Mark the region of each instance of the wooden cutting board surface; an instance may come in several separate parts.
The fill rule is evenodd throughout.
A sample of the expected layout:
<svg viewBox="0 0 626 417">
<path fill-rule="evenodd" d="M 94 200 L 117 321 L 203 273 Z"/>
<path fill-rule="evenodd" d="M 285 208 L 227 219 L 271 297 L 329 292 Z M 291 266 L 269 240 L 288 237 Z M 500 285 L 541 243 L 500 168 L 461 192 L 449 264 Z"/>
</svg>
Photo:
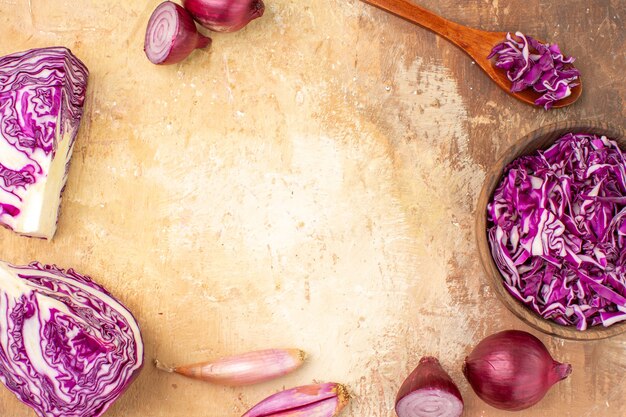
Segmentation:
<svg viewBox="0 0 626 417">
<path fill-rule="evenodd" d="M 487 286 L 475 250 L 473 222 L 476 201 L 487 167 L 524 133 L 557 120 L 596 119 L 624 125 L 626 88 L 623 81 L 626 0 L 548 2 L 537 0 L 422 0 L 421 4 L 461 23 L 492 30 L 519 30 L 560 43 L 565 51 L 577 57 L 585 79 L 585 96 L 572 108 L 548 113 L 514 101 L 494 86 L 464 54 L 434 35 L 357 1 L 268 1 L 265 16 L 239 33 L 215 35 L 212 50 L 196 52 L 180 66 L 157 67 L 149 63 L 142 52 L 146 22 L 157 1 L 0 0 L 0 54 L 53 45 L 69 46 L 91 69 L 88 99 L 62 208 L 59 230 L 53 242 L 26 239 L 0 229 L 0 258 L 17 264 L 36 260 L 73 268 L 94 277 L 126 303 L 139 319 L 145 340 L 147 364 L 140 377 L 106 415 L 110 417 L 236 417 L 259 400 L 281 388 L 321 381 L 348 383 L 355 397 L 345 417 L 391 417 L 398 384 L 423 354 L 436 355 L 458 383 L 466 401 L 466 416 L 510 416 L 478 401 L 461 374 L 462 358 L 486 335 L 508 328 L 528 329 L 500 304 Z M 573 363 L 574 375 L 556 386 L 539 405 L 517 416 L 626 416 L 626 336 L 590 344 L 564 341 L 537 334 L 559 360 Z M 279 380 L 244 389 L 217 387 L 157 372 L 150 363 L 156 357 L 168 363 L 188 363 L 254 349 L 279 346 L 304 348 L 312 357 L 301 371 Z M 0 386 L 0 416 L 31 417 L 34 413 Z"/>
</svg>

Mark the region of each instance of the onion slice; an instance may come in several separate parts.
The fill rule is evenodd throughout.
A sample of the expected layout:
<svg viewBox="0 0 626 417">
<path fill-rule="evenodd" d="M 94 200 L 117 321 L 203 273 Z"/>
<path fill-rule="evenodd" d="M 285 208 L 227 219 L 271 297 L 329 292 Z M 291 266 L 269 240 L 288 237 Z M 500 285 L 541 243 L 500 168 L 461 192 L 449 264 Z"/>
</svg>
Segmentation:
<svg viewBox="0 0 626 417">
<path fill-rule="evenodd" d="M 205 48 L 211 44 L 211 39 L 199 33 L 191 15 L 182 6 L 166 0 L 155 9 L 149 20 L 146 33 L 144 48 L 146 55 L 151 62 L 158 65 L 163 65 L 179 63 L 187 57 L 197 48 Z"/>
<path fill-rule="evenodd" d="M 396 412 L 399 417 L 458 417 L 462 414 L 464 406 L 462 397 L 454 382 L 441 366 L 438 360 L 433 357 L 423 357 L 416 368 L 406 379 L 399 390 L 396 400 Z"/>
</svg>

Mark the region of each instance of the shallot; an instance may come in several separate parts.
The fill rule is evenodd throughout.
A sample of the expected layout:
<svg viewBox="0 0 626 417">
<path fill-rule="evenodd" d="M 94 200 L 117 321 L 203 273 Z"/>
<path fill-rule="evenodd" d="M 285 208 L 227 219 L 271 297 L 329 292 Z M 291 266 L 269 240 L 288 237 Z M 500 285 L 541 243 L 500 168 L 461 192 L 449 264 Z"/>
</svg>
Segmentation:
<svg viewBox="0 0 626 417">
<path fill-rule="evenodd" d="M 510 330 L 497 333 L 486 338 L 479 343 L 465 360 L 463 371 L 471 386 L 479 397 L 493 407 L 511 411 L 526 409 L 538 403 L 553 385 L 569 376 L 572 370 L 571 365 L 560 363 L 554 360 L 543 343 L 533 335 L 522 331 Z"/>
<path fill-rule="evenodd" d="M 463 399 L 456 385 L 442 367 L 437 359 L 433 357 L 423 357 L 416 368 L 407 378 L 402 385 L 397 395 L 396 402 L 396 412 L 399 417 L 459 417 L 463 411 Z"/>
<path fill-rule="evenodd" d="M 149 20 L 145 38 L 144 51 L 151 62 L 158 65 L 163 65 L 179 63 L 189 56 L 196 49 L 203 49 L 211 44 L 211 39 L 199 33 L 191 15 L 181 6 L 170 1 L 165 1 L 155 9 Z"/>
<path fill-rule="evenodd" d="M 165 366 L 157 360 L 155 364 L 158 369 L 172 373 L 177 373 L 193 379 L 197 379 L 220 385 L 235 386 L 249 385 L 262 382 L 285 375 L 299 368 L 304 362 L 306 358 L 306 353 L 297 349 L 266 349 L 218 359 L 214 361 L 182 366 L 172 367 Z"/>
<path fill-rule="evenodd" d="M 202 26 L 216 32 L 234 32 L 240 30 L 253 20 L 260 17 L 264 14 L 265 7 L 262 0 L 183 0 L 183 5 Z"/>
<path fill-rule="evenodd" d="M 335 383 L 322 383 L 319 384 L 303 386 L 286 390 L 273 395 L 262 401 L 245 413 L 242 417 L 332 417 L 337 416 L 348 403 L 350 396 L 345 386 Z"/>
</svg>

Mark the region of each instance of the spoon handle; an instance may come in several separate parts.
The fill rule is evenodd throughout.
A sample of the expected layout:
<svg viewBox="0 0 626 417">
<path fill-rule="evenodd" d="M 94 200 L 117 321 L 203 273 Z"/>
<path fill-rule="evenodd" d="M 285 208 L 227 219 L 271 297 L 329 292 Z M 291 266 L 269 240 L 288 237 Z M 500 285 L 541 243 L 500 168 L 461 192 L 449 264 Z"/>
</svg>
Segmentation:
<svg viewBox="0 0 626 417">
<path fill-rule="evenodd" d="M 409 21 L 415 23 L 440 35 L 456 45 L 464 49 L 468 48 L 468 43 L 466 39 L 468 32 L 475 32 L 475 29 L 460 25 L 454 22 L 448 20 L 434 13 L 407 0 L 362 0 L 365 2 L 396 15 Z"/>
</svg>

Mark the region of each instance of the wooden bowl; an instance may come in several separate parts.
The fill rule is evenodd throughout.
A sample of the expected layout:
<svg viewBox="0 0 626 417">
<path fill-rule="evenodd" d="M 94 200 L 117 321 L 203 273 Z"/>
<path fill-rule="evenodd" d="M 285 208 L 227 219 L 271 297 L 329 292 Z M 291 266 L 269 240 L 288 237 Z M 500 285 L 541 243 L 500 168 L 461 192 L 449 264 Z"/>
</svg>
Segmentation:
<svg viewBox="0 0 626 417">
<path fill-rule="evenodd" d="M 539 129 L 525 136 L 515 145 L 508 149 L 500 159 L 488 173 L 477 204 L 475 225 L 480 259 L 491 286 L 500 300 L 507 308 L 519 318 L 536 329 L 548 334 L 563 338 L 577 340 L 596 340 L 614 336 L 626 331 L 626 321 L 617 323 L 608 327 L 596 326 L 580 331 L 573 327 L 560 325 L 552 321 L 544 319 L 521 303 L 510 294 L 503 284 L 503 277 L 499 271 L 492 257 L 487 234 L 487 205 L 500 182 L 506 166 L 516 158 L 550 147 L 557 139 L 568 133 L 580 133 L 604 135 L 615 140 L 626 151 L 626 138 L 621 127 L 612 126 L 601 122 L 560 122 Z"/>
</svg>

